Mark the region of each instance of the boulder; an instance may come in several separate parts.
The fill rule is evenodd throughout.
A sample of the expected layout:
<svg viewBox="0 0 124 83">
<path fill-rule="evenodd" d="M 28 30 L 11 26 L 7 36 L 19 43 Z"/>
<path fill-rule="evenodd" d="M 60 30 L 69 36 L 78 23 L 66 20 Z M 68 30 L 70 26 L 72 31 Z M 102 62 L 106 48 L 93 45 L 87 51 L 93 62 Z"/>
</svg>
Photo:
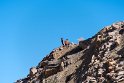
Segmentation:
<svg viewBox="0 0 124 83">
<path fill-rule="evenodd" d="M 29 73 L 30 77 L 34 76 L 37 72 L 37 71 L 36 67 L 32 67 L 31 69 L 30 67 L 30 75 Z"/>
</svg>

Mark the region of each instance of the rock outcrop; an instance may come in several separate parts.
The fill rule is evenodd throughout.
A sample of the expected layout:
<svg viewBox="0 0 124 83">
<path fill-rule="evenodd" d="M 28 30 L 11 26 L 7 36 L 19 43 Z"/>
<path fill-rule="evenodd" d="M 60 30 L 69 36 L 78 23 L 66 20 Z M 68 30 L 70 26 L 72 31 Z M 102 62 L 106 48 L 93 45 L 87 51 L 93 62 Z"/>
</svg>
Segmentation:
<svg viewBox="0 0 124 83">
<path fill-rule="evenodd" d="M 43 59 L 36 67 L 32 67 L 30 70 L 29 75 L 27 75 L 27 77 L 23 79 L 17 80 L 16 83 L 124 83 L 124 22 L 118 22 L 104 28 L 94 36 L 93 37 L 86 40 L 80 41 L 79 44 L 73 44 L 71 43 L 67 46 L 61 46 L 52 51 L 49 55 L 44 58 Z"/>
</svg>

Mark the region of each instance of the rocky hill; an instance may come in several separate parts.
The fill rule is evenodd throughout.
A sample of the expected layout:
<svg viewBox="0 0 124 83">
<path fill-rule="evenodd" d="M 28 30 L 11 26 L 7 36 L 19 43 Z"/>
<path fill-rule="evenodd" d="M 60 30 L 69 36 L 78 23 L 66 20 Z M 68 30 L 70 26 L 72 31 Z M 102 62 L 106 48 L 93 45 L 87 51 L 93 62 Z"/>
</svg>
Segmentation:
<svg viewBox="0 0 124 83">
<path fill-rule="evenodd" d="M 59 47 L 55 49 L 48 55 L 35 67 L 33 67 L 31 68 L 29 73 L 26 78 L 22 79 L 16 81 L 16 83 L 124 83 L 124 22 L 118 22 L 106 27 L 105 27 L 94 36 L 93 37 L 86 40 L 83 40 L 78 43 L 80 44 L 75 44 L 71 43 L 68 45 L 64 45 Z"/>
</svg>

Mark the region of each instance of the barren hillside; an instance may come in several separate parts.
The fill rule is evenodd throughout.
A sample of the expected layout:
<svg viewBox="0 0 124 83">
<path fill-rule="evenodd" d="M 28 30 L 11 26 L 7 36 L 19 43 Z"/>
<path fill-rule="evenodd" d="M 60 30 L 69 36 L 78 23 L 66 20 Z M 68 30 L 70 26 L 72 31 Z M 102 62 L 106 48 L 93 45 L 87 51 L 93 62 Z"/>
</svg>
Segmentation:
<svg viewBox="0 0 124 83">
<path fill-rule="evenodd" d="M 19 80 L 18 79 L 16 83 L 124 83 L 124 22 L 118 22 L 106 27 L 105 27 L 94 36 L 86 40 L 83 40 L 79 42 L 79 44 L 68 43 L 70 44 L 68 45 L 63 45 L 59 47 L 54 50 L 41 61 L 36 67 L 32 67 L 30 70 L 29 74 L 24 78 Z"/>
</svg>

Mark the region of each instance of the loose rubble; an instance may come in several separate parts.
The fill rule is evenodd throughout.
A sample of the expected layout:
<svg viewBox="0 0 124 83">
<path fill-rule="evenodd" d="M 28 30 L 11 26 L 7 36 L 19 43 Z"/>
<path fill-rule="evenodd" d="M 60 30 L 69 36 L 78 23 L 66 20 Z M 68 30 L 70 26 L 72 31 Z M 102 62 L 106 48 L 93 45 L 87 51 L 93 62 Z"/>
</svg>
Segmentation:
<svg viewBox="0 0 124 83">
<path fill-rule="evenodd" d="M 118 22 L 106 27 L 105 27 L 93 37 L 86 40 L 83 40 L 78 43 L 80 44 L 77 44 L 69 43 L 68 46 L 63 46 L 63 45 L 55 49 L 38 64 L 38 66 L 34 67 L 31 68 L 29 74 L 26 78 L 22 79 L 16 81 L 16 83 L 124 83 L 124 22 Z"/>
</svg>

